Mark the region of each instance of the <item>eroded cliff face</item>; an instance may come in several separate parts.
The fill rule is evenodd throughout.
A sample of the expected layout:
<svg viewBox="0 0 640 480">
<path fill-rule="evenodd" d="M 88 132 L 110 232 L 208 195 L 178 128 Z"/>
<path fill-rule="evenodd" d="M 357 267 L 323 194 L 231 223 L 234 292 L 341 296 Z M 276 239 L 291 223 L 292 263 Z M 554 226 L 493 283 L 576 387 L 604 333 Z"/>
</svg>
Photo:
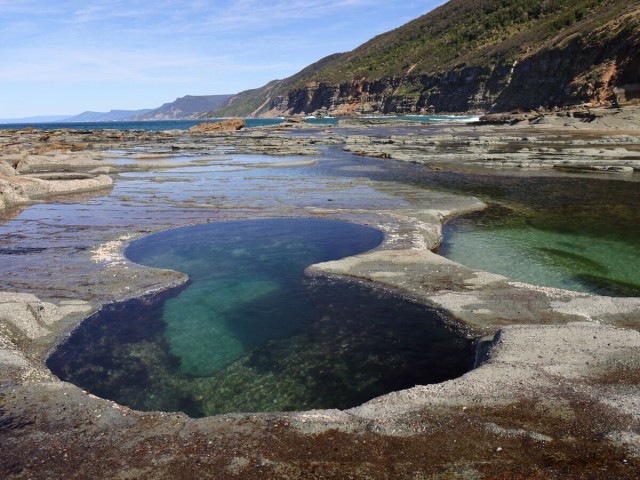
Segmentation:
<svg viewBox="0 0 640 480">
<path fill-rule="evenodd" d="M 398 114 L 426 113 L 431 111 L 456 112 L 484 109 L 494 101 L 499 91 L 498 86 L 505 81 L 500 69 L 495 69 L 495 73 L 479 68 L 463 68 L 463 69 L 436 76 L 423 76 L 391 77 L 370 81 L 366 79 L 360 79 L 335 85 L 324 83 L 315 83 L 289 91 L 288 95 L 281 100 L 272 102 L 271 107 L 289 115 L 303 114 L 338 115 L 361 114 Z M 493 89 L 490 82 L 497 85 Z"/>
<path fill-rule="evenodd" d="M 620 91 L 629 90 L 629 86 L 640 82 L 640 33 L 621 29 L 619 33 L 610 40 L 602 43 L 597 41 L 598 32 L 594 32 L 591 38 L 584 39 L 578 36 L 566 40 L 557 48 L 549 49 L 523 59 L 514 69 L 510 85 L 502 91 L 496 100 L 498 108 L 505 109 L 547 107 L 591 103 L 596 105 L 633 102 L 634 98 L 619 95 Z"/>
<path fill-rule="evenodd" d="M 411 75 L 373 79 L 361 78 L 335 85 L 323 82 L 312 82 L 303 87 L 295 88 L 271 101 L 270 110 L 292 115 L 406 114 L 438 112 L 445 113 L 458 112 L 528 110 L 589 103 L 597 105 L 634 102 L 640 97 L 640 32 L 623 28 L 614 36 L 609 36 L 607 41 L 599 41 L 599 32 L 594 32 L 587 38 L 577 35 L 563 39 L 558 45 L 530 53 L 518 60 L 496 61 L 495 65 L 483 66 L 462 65 L 445 72 L 426 75 Z"/>
</svg>

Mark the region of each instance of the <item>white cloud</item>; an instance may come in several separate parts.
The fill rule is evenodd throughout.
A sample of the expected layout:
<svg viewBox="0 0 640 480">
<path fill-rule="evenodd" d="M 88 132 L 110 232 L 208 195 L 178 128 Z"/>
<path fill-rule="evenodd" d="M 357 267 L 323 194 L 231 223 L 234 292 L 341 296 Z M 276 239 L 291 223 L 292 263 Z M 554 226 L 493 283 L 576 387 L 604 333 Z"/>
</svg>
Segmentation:
<svg viewBox="0 0 640 480">
<path fill-rule="evenodd" d="M 18 85 L 29 83 L 40 98 L 53 82 L 68 84 L 69 91 L 86 91 L 100 83 L 100 96 L 116 99 L 126 97 L 127 84 L 143 90 L 153 90 L 155 84 L 171 87 L 180 94 L 228 92 L 257 87 L 275 78 L 282 78 L 329 54 L 350 49 L 377 34 L 394 27 L 443 1 L 402 2 L 394 4 L 385 0 L 196 0 L 57 0 L 0 0 L 0 57 L 4 61 L 0 73 L 0 117 L 16 116 L 13 112 L 3 111 L 17 93 Z"/>
<path fill-rule="evenodd" d="M 367 5 L 371 7 L 378 4 L 385 3 L 378 0 L 325 1 L 321 0 L 276 0 L 268 3 L 254 0 L 237 0 L 217 10 L 208 20 L 208 24 L 226 30 L 234 30 L 247 29 L 247 27 L 257 27 L 271 26 L 276 27 L 283 22 L 300 21 L 307 20 L 309 24 L 301 23 L 297 26 L 302 33 L 307 29 L 316 27 L 324 21 L 326 16 L 341 13 L 347 13 L 344 9 Z"/>
<path fill-rule="evenodd" d="M 0 82 L 10 82 L 18 79 L 25 82 L 32 82 L 44 80 L 76 82 L 80 80 L 84 82 L 97 82 L 174 83 L 190 83 L 202 81 L 215 75 L 232 75 L 243 73 L 278 70 L 291 68 L 292 64 L 280 61 L 246 62 L 239 62 L 231 55 L 217 55 L 205 56 L 195 53 L 175 51 L 168 52 L 115 50 L 98 52 L 91 49 L 70 51 L 63 49 L 47 50 L 46 55 L 41 52 L 24 52 L 18 57 L 5 63 L 5 67 L 0 72 Z"/>
</svg>

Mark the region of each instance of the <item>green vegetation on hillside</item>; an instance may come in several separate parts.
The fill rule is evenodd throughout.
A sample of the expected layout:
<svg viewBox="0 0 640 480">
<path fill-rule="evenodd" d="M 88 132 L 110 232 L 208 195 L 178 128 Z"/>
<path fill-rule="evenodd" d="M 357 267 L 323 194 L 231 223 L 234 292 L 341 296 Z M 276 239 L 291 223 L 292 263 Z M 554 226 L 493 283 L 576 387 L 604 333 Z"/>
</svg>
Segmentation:
<svg viewBox="0 0 640 480">
<path fill-rule="evenodd" d="M 240 93 L 233 97 L 224 107 L 211 112 L 210 117 L 241 117 L 248 116 L 259 110 L 268 99 L 266 86 L 259 89 L 248 90 Z M 269 84 L 277 83 L 277 81 Z"/>
<path fill-rule="evenodd" d="M 638 56 L 636 45 L 640 45 L 640 1 L 632 0 L 452 0 L 437 9 L 394 30 L 378 36 L 350 52 L 329 56 L 311 65 L 293 76 L 262 88 L 247 92 L 235 102 L 235 114 L 253 112 L 267 101 L 264 109 L 273 108 L 272 101 L 279 97 L 283 98 L 296 90 L 320 84 L 337 86 L 354 82 L 372 82 L 380 80 L 391 85 L 391 79 L 407 79 L 394 88 L 393 97 L 417 98 L 426 93 L 423 78 L 440 78 L 468 67 L 480 67 L 472 82 L 487 82 L 489 73 L 497 66 L 507 69 L 526 58 L 555 49 L 559 51 L 572 42 L 580 47 L 601 48 L 611 41 L 624 56 Z M 578 73 L 586 83 L 597 83 L 606 65 L 618 52 L 605 52 L 597 65 L 582 65 L 585 71 Z M 437 94 L 439 86 L 434 88 L 429 94 Z M 568 88 L 565 82 L 560 88 Z"/>
<path fill-rule="evenodd" d="M 584 23 L 576 31 L 589 32 L 594 23 L 604 23 L 621 15 L 626 11 L 639 6 L 636 0 L 473 0 L 453 0 L 439 8 L 397 29 L 374 38 L 326 67 L 316 71 L 299 82 L 313 80 L 335 83 L 360 78 L 377 78 L 402 75 L 411 70 L 411 74 L 429 74 L 446 71 L 460 64 L 474 66 L 504 60 L 515 60 L 532 49 L 538 49 L 544 46 L 560 33 L 577 24 Z"/>
</svg>

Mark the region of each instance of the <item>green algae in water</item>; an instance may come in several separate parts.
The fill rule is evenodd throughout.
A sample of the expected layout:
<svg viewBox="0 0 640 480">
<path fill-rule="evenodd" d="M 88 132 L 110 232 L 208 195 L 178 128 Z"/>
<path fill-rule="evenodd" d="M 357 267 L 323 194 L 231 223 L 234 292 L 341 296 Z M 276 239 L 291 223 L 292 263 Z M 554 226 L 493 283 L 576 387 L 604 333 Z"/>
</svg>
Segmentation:
<svg viewBox="0 0 640 480">
<path fill-rule="evenodd" d="M 260 300 L 276 294 L 281 288 L 274 282 L 263 280 L 254 280 L 250 278 L 231 280 L 222 277 L 193 285 L 176 298 L 168 301 L 165 305 L 163 316 L 166 325 L 165 336 L 173 353 L 180 359 L 182 372 L 189 375 L 198 376 L 210 375 L 240 356 L 245 350 L 244 342 L 227 324 L 241 312 L 245 312 L 247 305 L 260 304 Z M 264 328 L 264 323 L 254 328 L 255 333 Z M 261 312 L 255 312 L 254 319 L 259 318 Z"/>
<path fill-rule="evenodd" d="M 359 164 L 377 167 L 366 174 L 372 180 L 408 183 L 419 187 L 476 196 L 491 206 L 483 212 L 464 216 L 447 223 L 443 229 L 443 243 L 438 253 L 469 267 L 504 275 L 512 279 L 533 284 L 613 296 L 640 296 L 640 184 L 635 176 L 597 175 L 588 174 L 572 175 L 531 171 L 521 169 L 494 171 L 487 169 L 453 171 L 385 160 L 359 159 Z M 341 175 L 349 175 L 349 170 L 342 167 Z M 361 170 L 351 175 L 365 175 Z"/>
<path fill-rule="evenodd" d="M 627 229 L 628 239 L 611 226 L 607 228 L 602 218 L 594 218 L 591 225 L 583 225 L 575 218 L 568 216 L 562 222 L 562 211 L 523 211 L 517 208 L 510 209 L 499 205 L 492 205 L 488 210 L 465 216 L 446 224 L 443 230 L 444 240 L 439 253 L 469 267 L 501 274 L 516 280 L 532 284 L 610 296 L 640 296 L 640 249 L 632 228 Z M 599 221 L 602 226 L 599 235 L 595 233 Z"/>
<path fill-rule="evenodd" d="M 385 393 L 422 384 L 435 383 L 459 376 L 472 367 L 472 344 L 446 327 L 444 314 L 361 284 L 306 276 L 303 271 L 310 264 L 351 255 L 376 247 L 383 239 L 382 233 L 370 228 L 337 221 L 301 219 L 272 219 L 199 225 L 158 233 L 132 243 L 125 253 L 133 260 L 150 266 L 180 270 L 191 275 L 189 285 L 158 296 L 111 305 L 84 322 L 64 345 L 49 358 L 48 365 L 58 376 L 96 394 L 140 410 L 182 411 L 194 417 L 228 412 L 300 410 L 318 408 L 348 408 Z"/>
</svg>

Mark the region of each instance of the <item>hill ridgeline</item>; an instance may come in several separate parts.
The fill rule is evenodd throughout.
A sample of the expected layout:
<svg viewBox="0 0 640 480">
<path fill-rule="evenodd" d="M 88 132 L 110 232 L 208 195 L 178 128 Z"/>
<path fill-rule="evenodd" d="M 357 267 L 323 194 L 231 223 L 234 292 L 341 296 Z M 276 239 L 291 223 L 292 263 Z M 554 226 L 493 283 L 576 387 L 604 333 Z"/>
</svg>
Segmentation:
<svg viewBox="0 0 640 480">
<path fill-rule="evenodd" d="M 499 112 L 570 106 L 587 103 L 599 105 L 640 101 L 640 4 L 634 0 L 452 0 L 437 9 L 394 30 L 376 37 L 350 52 L 331 55 L 311 65 L 289 78 L 273 81 L 263 87 L 235 94 L 216 115 L 266 116 L 304 115 L 411 114 L 469 112 Z"/>
</svg>

